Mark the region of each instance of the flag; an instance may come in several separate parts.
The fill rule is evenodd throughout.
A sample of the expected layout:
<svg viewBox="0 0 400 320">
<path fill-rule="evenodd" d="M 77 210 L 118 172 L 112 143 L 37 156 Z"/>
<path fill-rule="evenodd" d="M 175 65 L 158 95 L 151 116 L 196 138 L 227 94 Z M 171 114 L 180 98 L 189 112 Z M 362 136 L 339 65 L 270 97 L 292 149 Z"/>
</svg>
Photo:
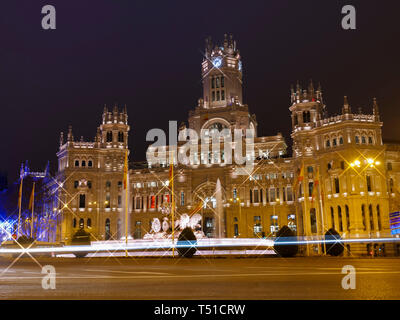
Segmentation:
<svg viewBox="0 0 400 320">
<path fill-rule="evenodd" d="M 192 209 L 189 214 L 190 216 L 195 214 L 196 213 L 200 211 L 203 206 L 203 201 L 200 201 L 197 205 L 197 206 Z"/>
<path fill-rule="evenodd" d="M 29 210 L 33 208 L 34 202 L 34 197 L 35 187 L 35 183 L 33 183 L 32 193 L 31 194 L 29 202 Z"/>
<path fill-rule="evenodd" d="M 18 206 L 20 209 L 22 197 L 22 188 L 23 182 L 23 178 L 21 175 L 21 180 L 20 185 L 18 199 Z"/>
<path fill-rule="evenodd" d="M 296 194 L 298 194 L 298 187 L 299 183 L 303 181 L 304 179 L 304 164 L 302 164 L 302 166 L 296 180 L 295 179 L 294 189 Z"/>
<path fill-rule="evenodd" d="M 317 168 L 317 171 L 316 176 L 314 180 L 312 194 L 312 202 L 313 204 L 315 197 L 316 199 L 317 193 L 317 189 L 319 185 L 319 168 Z"/>
<path fill-rule="evenodd" d="M 127 150 L 125 154 L 124 169 L 123 174 L 124 174 L 123 178 L 123 182 L 124 190 L 126 190 L 128 185 L 128 152 Z"/>
</svg>

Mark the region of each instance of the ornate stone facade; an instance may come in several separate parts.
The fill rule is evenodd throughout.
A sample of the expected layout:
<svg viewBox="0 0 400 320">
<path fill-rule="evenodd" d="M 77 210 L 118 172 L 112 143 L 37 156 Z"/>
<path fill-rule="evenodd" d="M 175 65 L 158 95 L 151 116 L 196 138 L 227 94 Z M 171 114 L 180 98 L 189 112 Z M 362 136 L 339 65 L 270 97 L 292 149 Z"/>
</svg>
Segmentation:
<svg viewBox="0 0 400 320">
<path fill-rule="evenodd" d="M 316 91 L 311 82 L 306 91 L 298 85 L 291 90 L 292 156 L 288 155 L 286 141 L 280 133 L 274 136 L 258 137 L 256 117 L 242 101 L 242 58 L 234 40 L 226 36 L 222 46 L 213 46 L 211 40 L 207 40 L 205 55 L 202 63 L 203 95 L 195 109 L 189 113 L 188 126 L 200 135 L 201 130 L 255 129 L 254 152 L 249 155 L 254 161 L 254 168 L 246 175 L 236 175 L 236 164 L 225 164 L 223 152 L 214 153 L 199 146 L 192 164 L 175 164 L 174 189 L 177 215 L 189 212 L 202 200 L 203 232 L 211 237 L 215 226 L 214 212 L 216 183 L 219 178 L 223 189 L 224 221 L 226 237 L 272 237 L 281 226 L 287 225 L 301 236 L 316 237 L 333 227 L 346 239 L 354 238 L 363 239 L 390 237 L 389 212 L 400 210 L 397 187 L 400 180 L 400 146 L 396 144 L 384 145 L 382 139 L 382 124 L 376 99 L 372 100 L 372 114 L 353 113 L 346 97 L 340 115 L 329 117 L 320 86 Z M 75 141 L 70 128 L 66 142 L 60 141 L 58 179 L 62 184 L 59 207 L 62 212 L 61 241 L 68 242 L 72 234 L 81 226 L 91 232 L 95 240 L 116 239 L 122 237 L 120 215 L 122 208 L 122 188 L 124 153 L 127 149 L 129 128 L 126 109 L 121 112 L 115 106 L 113 112 L 104 110 L 102 123 L 98 129 L 94 142 Z M 171 199 L 168 162 L 131 163 L 129 173 L 129 213 L 131 221 L 130 233 L 135 238 L 142 238 L 151 229 L 151 221 L 155 218 L 162 220 L 164 210 Z M 375 250 L 376 254 L 398 250 L 395 244 L 375 244 L 364 243 L 346 244 L 346 254 L 366 254 Z M 310 246 L 305 249 L 310 254 L 321 253 L 321 246 Z M 304 179 L 298 183 L 301 168 L 304 168 Z M 183 143 L 178 143 L 178 155 Z M 166 146 L 164 151 L 167 155 L 170 151 Z M 179 130 L 184 130 L 187 125 L 182 125 Z"/>
</svg>

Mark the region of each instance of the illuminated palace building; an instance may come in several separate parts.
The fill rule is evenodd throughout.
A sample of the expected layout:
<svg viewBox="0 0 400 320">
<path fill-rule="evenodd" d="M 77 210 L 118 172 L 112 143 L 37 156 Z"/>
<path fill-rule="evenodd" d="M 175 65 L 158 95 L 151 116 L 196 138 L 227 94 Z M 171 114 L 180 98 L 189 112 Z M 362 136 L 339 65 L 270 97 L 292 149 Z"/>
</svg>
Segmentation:
<svg viewBox="0 0 400 320">
<path fill-rule="evenodd" d="M 222 191 L 224 237 L 273 237 L 282 226 L 287 225 L 300 236 L 308 236 L 311 240 L 333 228 L 345 239 L 366 239 L 359 243 L 346 243 L 345 254 L 398 254 L 399 246 L 392 243 L 369 243 L 367 239 L 393 237 L 396 229 L 391 230 L 390 213 L 399 211 L 399 196 L 397 187 L 400 177 L 400 145 L 382 143 L 382 128 L 377 101 L 371 98 L 371 114 L 354 113 L 345 96 L 340 116 L 329 117 L 320 87 L 315 90 L 311 82 L 305 91 L 298 85 L 291 90 L 290 110 L 292 130 L 292 156 L 288 155 L 287 145 L 282 135 L 258 137 L 256 117 L 242 99 L 242 60 L 235 41 L 226 36 L 221 46 L 214 46 L 208 39 L 202 65 L 203 95 L 195 109 L 189 112 L 187 126 L 182 124 L 178 130 L 193 129 L 200 135 L 200 130 L 223 129 L 255 129 L 254 151 L 250 156 L 255 165 L 247 175 L 237 173 L 237 163 L 225 164 L 223 152 L 213 153 L 212 149 L 206 150 L 199 145 L 194 162 L 185 164 L 175 162 L 174 190 L 177 216 L 190 212 L 201 202 L 202 230 L 206 236 L 213 237 L 215 233 L 216 186 L 219 179 Z M 62 133 L 58 155 L 59 206 L 62 220 L 58 239 L 68 243 L 73 233 L 82 227 L 93 235 L 93 239 L 104 240 L 122 238 L 123 232 L 121 219 L 123 208 L 123 178 L 124 156 L 127 150 L 129 129 L 127 110 L 120 111 L 116 105 L 112 111 L 105 108 L 94 142 L 76 141 L 70 128 L 65 142 Z M 149 161 L 145 163 L 129 163 L 129 231 L 133 238 L 140 239 L 150 232 L 153 219 L 157 218 L 162 221 L 171 198 L 169 182 L 169 159 L 165 161 Z M 307 249 L 308 254 L 322 253 L 319 245 Z M 178 143 L 178 154 L 183 145 Z M 170 154 L 166 146 L 165 153 Z"/>
</svg>

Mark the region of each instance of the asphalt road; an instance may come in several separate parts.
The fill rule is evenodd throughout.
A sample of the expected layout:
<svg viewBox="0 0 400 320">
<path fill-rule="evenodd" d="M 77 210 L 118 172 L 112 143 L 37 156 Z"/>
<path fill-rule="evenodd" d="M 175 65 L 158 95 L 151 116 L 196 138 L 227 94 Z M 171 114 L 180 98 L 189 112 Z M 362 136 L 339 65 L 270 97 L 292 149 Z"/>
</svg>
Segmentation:
<svg viewBox="0 0 400 320">
<path fill-rule="evenodd" d="M 30 258 L 20 259 L 8 269 L 13 260 L 2 258 L 0 262 L 0 299 L 187 299 L 400 299 L 400 259 L 380 258 L 366 258 L 362 259 L 325 257 L 309 258 L 249 258 L 241 259 L 227 258 L 211 259 L 199 258 L 187 260 L 166 258 L 162 259 L 152 258 L 94 258 L 90 259 L 48 258 L 37 260 L 40 265 L 53 265 L 56 271 L 56 289 L 42 289 L 42 280 L 45 275 L 41 273 L 41 267 Z M 343 290 L 341 283 L 344 276 L 341 272 L 344 265 L 353 265 L 356 270 L 356 290 Z"/>
</svg>

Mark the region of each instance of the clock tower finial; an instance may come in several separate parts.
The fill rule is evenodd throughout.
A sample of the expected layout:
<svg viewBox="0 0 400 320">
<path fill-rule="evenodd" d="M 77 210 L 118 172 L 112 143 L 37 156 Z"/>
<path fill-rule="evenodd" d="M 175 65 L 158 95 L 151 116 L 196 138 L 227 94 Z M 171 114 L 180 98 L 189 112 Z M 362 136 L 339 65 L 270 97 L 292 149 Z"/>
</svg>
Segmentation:
<svg viewBox="0 0 400 320">
<path fill-rule="evenodd" d="M 230 35 L 230 41 L 228 41 L 228 35 L 224 34 L 224 43 L 220 46 L 211 44 L 211 38 L 206 39 L 206 49 L 205 56 L 202 63 L 202 75 L 204 108 L 221 108 L 236 103 L 242 104 L 242 63 L 240 53 L 233 44 L 233 37 Z"/>
</svg>

